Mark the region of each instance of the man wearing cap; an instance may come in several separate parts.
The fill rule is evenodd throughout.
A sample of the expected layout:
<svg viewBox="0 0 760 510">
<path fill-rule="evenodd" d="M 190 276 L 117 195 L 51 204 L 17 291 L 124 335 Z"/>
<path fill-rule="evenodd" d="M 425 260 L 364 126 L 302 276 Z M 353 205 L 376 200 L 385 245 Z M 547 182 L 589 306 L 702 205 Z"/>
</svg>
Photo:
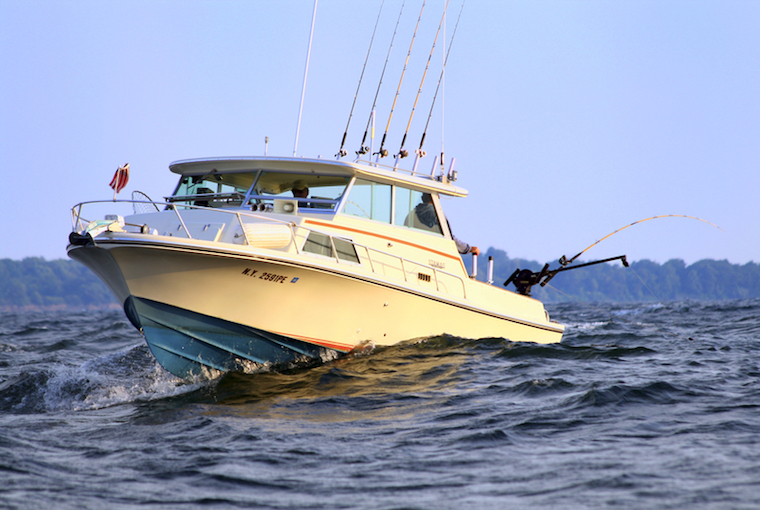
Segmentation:
<svg viewBox="0 0 760 510">
<path fill-rule="evenodd" d="M 291 190 L 294 197 L 299 198 L 307 198 L 309 193 L 309 189 L 307 184 L 302 180 L 296 180 L 293 184 Z M 309 207 L 308 202 L 303 201 L 299 201 L 299 207 Z"/>
</svg>

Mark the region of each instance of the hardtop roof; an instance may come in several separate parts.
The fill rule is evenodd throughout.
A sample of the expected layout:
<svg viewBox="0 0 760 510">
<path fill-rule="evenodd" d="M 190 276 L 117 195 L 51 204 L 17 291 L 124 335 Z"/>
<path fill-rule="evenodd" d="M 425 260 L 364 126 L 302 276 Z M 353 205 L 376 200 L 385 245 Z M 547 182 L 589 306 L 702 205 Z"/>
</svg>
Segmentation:
<svg viewBox="0 0 760 510">
<path fill-rule="evenodd" d="M 379 183 L 400 185 L 417 190 L 459 197 L 467 196 L 467 191 L 446 181 L 439 181 L 426 174 L 417 173 L 413 175 L 407 170 L 362 162 L 335 161 L 320 159 L 269 157 L 260 157 L 242 158 L 212 158 L 176 161 L 170 164 L 170 171 L 182 175 L 199 175 L 213 173 L 225 173 L 254 172 L 260 170 L 279 172 L 306 173 L 354 176 Z"/>
</svg>

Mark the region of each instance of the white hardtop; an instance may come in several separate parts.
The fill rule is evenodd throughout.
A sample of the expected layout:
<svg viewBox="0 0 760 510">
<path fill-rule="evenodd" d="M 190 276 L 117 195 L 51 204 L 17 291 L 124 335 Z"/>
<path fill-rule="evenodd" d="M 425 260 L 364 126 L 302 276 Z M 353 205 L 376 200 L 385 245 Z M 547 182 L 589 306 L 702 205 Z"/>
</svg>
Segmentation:
<svg viewBox="0 0 760 510">
<path fill-rule="evenodd" d="M 468 194 L 466 190 L 450 183 L 445 176 L 439 180 L 423 173 L 412 173 L 405 169 L 389 167 L 363 161 L 349 162 L 318 159 L 271 157 L 259 157 L 249 158 L 242 157 L 238 158 L 209 158 L 177 161 L 170 164 L 170 171 L 182 175 L 195 175 L 213 173 L 232 173 L 255 172 L 260 170 L 328 175 L 356 176 L 371 181 L 386 184 L 395 184 L 419 191 L 457 197 L 464 197 Z"/>
</svg>

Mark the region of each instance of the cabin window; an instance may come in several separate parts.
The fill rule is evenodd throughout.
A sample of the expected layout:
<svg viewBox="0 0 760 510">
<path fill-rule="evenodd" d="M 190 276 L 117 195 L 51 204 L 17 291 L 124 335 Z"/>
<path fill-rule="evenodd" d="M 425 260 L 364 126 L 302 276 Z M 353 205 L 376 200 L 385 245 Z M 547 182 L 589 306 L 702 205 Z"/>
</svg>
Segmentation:
<svg viewBox="0 0 760 510">
<path fill-rule="evenodd" d="M 333 238 L 334 245 L 339 259 L 359 264 L 359 259 L 357 254 L 355 248 L 354 244 L 346 240 L 338 238 Z"/>
<path fill-rule="evenodd" d="M 351 242 L 344 239 L 334 237 L 331 245 L 329 235 L 316 232 L 311 232 L 304 243 L 303 251 L 327 257 L 334 258 L 333 243 L 339 259 L 359 264 L 359 259 L 354 246 Z"/>
<path fill-rule="evenodd" d="M 394 224 L 407 227 L 431 232 L 442 235 L 442 230 L 438 219 L 438 215 L 434 205 L 431 194 L 399 187 L 397 185 L 396 192 L 395 213 Z"/>
<path fill-rule="evenodd" d="M 264 171 L 257 181 L 251 195 L 250 204 L 270 203 L 274 198 L 285 198 L 290 199 L 299 198 L 299 208 L 334 211 L 348 184 L 350 178 L 343 176 L 338 176 L 307 174 L 300 174 L 280 172 L 270 172 Z"/>
<path fill-rule="evenodd" d="M 329 237 L 328 235 L 315 232 L 311 232 L 305 242 L 303 247 L 303 251 L 327 257 L 332 257 L 332 248 Z"/>
<path fill-rule="evenodd" d="M 391 186 L 386 184 L 381 184 L 368 181 L 361 179 L 357 179 L 352 188 L 344 208 L 344 213 L 355 216 L 379 221 L 387 223 L 391 223 Z"/>
</svg>

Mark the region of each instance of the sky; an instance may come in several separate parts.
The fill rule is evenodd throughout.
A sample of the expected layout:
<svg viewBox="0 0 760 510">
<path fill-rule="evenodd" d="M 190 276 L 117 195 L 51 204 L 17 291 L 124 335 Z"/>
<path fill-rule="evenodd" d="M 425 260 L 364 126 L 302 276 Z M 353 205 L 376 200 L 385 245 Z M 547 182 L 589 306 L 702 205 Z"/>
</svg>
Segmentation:
<svg viewBox="0 0 760 510">
<path fill-rule="evenodd" d="M 113 198 L 109 183 L 117 167 L 129 161 L 132 176 L 122 198 L 139 189 L 155 199 L 171 194 L 177 180 L 167 167 L 173 161 L 193 158 L 264 155 L 266 136 L 268 156 L 335 157 L 348 124 L 346 148 L 351 156 L 359 148 L 376 95 L 376 148 L 387 127 L 387 148 L 394 155 L 408 126 L 407 150 L 418 148 L 439 80 L 441 84 L 426 136 L 421 168 L 432 169 L 434 155 L 444 150 L 447 162 L 456 157 L 457 185 L 469 190 L 468 197 L 443 202 L 454 234 L 476 246 L 504 249 L 510 256 L 546 262 L 575 254 L 617 229 L 652 216 L 685 214 L 711 222 L 679 217 L 648 220 L 620 231 L 584 254 L 585 260 L 628 254 L 629 260 L 683 260 L 688 264 L 707 258 L 742 264 L 760 260 L 760 2 L 723 0 L 509 1 L 467 0 L 454 32 L 462 2 L 450 0 L 445 23 L 431 52 L 446 0 L 428 0 L 420 16 L 422 0 L 365 1 L 321 0 L 318 5 L 297 147 L 295 142 L 314 1 L 310 0 L 253 1 L 146 0 L 86 1 L 0 0 L 0 173 L 5 190 L 0 205 L 0 258 L 65 258 L 71 207 L 79 202 Z M 444 80 L 440 80 L 444 48 L 450 49 Z"/>
</svg>

